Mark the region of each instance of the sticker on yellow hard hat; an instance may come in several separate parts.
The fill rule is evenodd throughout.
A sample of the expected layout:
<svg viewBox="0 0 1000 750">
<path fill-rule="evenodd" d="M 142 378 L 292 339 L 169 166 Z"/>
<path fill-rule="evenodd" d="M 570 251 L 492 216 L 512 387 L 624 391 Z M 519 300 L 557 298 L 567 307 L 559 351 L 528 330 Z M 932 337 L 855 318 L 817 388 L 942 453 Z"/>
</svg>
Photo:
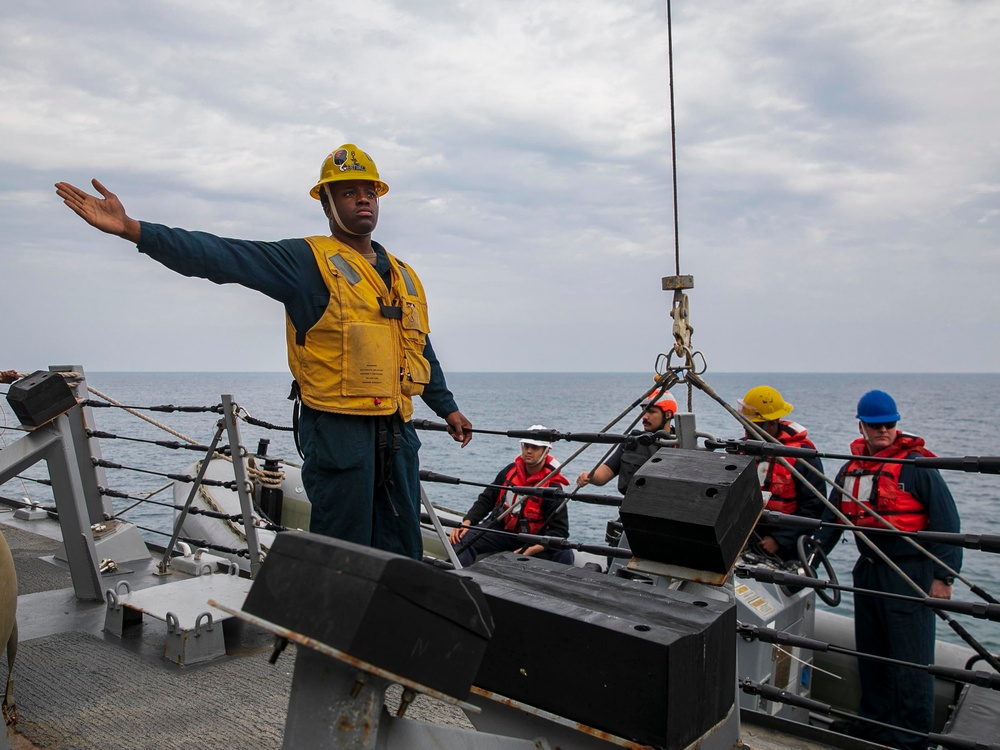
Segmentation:
<svg viewBox="0 0 1000 750">
<path fill-rule="evenodd" d="M 388 191 L 388 186 L 380 178 L 374 162 L 368 154 L 353 144 L 344 144 L 327 156 L 322 165 L 319 180 L 309 193 L 315 199 L 319 199 L 321 186 L 328 183 L 352 180 L 366 180 L 374 183 L 376 194 L 383 197 Z"/>
</svg>

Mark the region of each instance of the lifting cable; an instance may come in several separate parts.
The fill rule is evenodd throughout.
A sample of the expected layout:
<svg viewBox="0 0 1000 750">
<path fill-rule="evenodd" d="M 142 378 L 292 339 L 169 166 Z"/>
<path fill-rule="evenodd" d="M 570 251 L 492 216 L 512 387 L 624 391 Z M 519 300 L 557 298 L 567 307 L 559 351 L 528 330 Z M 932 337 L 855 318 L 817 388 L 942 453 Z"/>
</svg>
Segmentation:
<svg viewBox="0 0 1000 750">
<path fill-rule="evenodd" d="M 649 397 L 654 391 L 665 392 L 678 381 L 676 374 L 671 370 L 657 378 L 653 385 L 634 401 L 598 433 L 586 433 L 585 443 L 538 482 L 542 485 L 578 457 L 591 445 L 597 442 L 618 444 L 626 441 L 630 436 L 619 436 L 608 433 L 620 420 Z M 571 439 L 572 433 L 559 433 L 554 430 L 511 430 L 503 432 L 492 432 L 479 430 L 488 434 L 500 434 L 512 437 L 527 437 L 537 439 Z M 483 521 L 493 525 L 501 521 L 519 508 L 530 495 L 522 495 L 496 515 L 491 514 Z M 486 527 L 477 525 L 472 535 L 468 534 L 455 546 L 456 551 L 463 551 L 481 536 L 481 531 Z M 414 426 L 421 429 L 446 429 L 446 426 L 424 420 L 414 420 Z M 580 488 L 575 488 L 565 498 L 552 514 L 554 516 L 561 512 Z M 641 417 L 640 413 L 625 430 L 629 433 Z M 601 463 L 610 455 L 615 447 L 611 447 L 606 453 Z M 547 521 L 542 529 L 549 527 Z"/>
</svg>

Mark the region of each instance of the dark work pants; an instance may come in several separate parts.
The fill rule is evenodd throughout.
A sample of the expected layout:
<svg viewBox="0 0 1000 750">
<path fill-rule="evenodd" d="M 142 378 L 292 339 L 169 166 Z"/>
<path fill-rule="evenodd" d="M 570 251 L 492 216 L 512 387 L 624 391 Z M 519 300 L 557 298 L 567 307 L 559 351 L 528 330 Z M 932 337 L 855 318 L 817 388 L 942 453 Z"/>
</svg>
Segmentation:
<svg viewBox="0 0 1000 750">
<path fill-rule="evenodd" d="M 375 487 L 377 419 L 373 417 L 345 415 L 317 411 L 301 405 L 300 441 L 305 457 L 302 470 L 303 485 L 312 505 L 309 531 L 393 552 L 416 559 L 422 559 L 422 540 L 420 532 L 419 439 L 411 423 L 402 424 L 399 449 L 393 460 L 390 483 L 380 488 Z"/>
<path fill-rule="evenodd" d="M 855 595 L 855 633 L 858 651 L 926 665 L 933 662 L 935 642 L 935 616 L 931 610 L 918 603 Z M 859 657 L 859 673 L 862 692 L 859 716 L 926 733 L 930 731 L 933 718 L 933 677 L 925 671 L 912 668 L 886 665 Z M 860 558 L 854 569 L 854 586 L 861 588 L 918 596 L 887 564 Z M 906 750 L 926 750 L 928 740 L 897 731 L 884 730 L 861 725 L 860 729 L 868 739 Z M 932 562 L 925 558 L 906 558 L 893 561 L 925 591 L 929 591 L 933 576 Z"/>
<path fill-rule="evenodd" d="M 470 545 L 465 547 L 458 555 L 459 561 L 463 567 L 472 564 L 478 555 L 517 550 L 529 546 L 513 537 L 498 533 L 484 532 Z M 572 550 L 543 550 L 537 557 L 566 564 L 573 564 L 574 558 Z M 478 527 L 472 527 L 463 540 L 478 532 Z"/>
</svg>

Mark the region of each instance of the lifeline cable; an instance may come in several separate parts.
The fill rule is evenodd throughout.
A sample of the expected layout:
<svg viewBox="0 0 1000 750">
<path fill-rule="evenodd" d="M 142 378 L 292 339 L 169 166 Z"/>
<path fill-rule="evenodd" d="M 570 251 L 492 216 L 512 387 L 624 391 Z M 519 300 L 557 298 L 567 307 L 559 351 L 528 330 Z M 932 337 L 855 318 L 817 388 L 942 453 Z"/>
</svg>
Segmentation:
<svg viewBox="0 0 1000 750">
<path fill-rule="evenodd" d="M 1000 750 L 1000 744 L 996 743 L 985 744 L 965 737 L 932 733 L 925 733 L 903 727 L 898 727 L 847 712 L 817 700 L 803 697 L 782 689 L 769 685 L 755 682 L 747 678 L 740 678 L 738 688 L 750 695 L 758 695 L 767 700 L 807 709 L 808 711 L 824 715 L 830 715 L 852 720 L 859 720 L 871 725 L 900 731 L 912 735 L 926 738 L 929 744 L 953 750 Z"/>
<path fill-rule="evenodd" d="M 842 524 L 867 546 L 914 591 L 922 596 L 926 593 L 911 579 L 876 545 L 862 532 L 821 492 L 793 465 L 784 458 L 778 455 L 778 460 L 796 477 L 800 479 L 821 502 L 827 508 L 832 511 Z M 699 376 L 689 372 L 687 378 L 692 381 L 707 395 L 721 405 L 749 432 L 769 442 L 776 442 L 776 440 L 747 419 L 726 402 Z M 959 623 L 940 609 L 934 609 L 935 614 L 941 619 L 968 645 L 995 669 L 1000 673 L 1000 661 L 986 650 L 984 646 Z M 959 573 L 939 559 L 912 539 L 905 539 L 913 547 L 969 586 L 977 595 L 980 590 Z M 819 475 L 845 496 L 853 497 L 845 488 L 823 474 Z M 872 509 L 866 508 L 867 512 L 880 521 L 887 527 L 892 525 Z M 812 472 L 817 473 L 815 468 L 806 464 Z"/>
<path fill-rule="evenodd" d="M 658 389 L 665 391 L 678 382 L 676 374 L 671 370 L 657 377 L 652 386 L 644 392 L 642 396 L 634 401 L 597 434 L 604 435 L 626 415 Z M 553 475 L 567 466 L 593 443 L 588 442 L 572 454 L 556 468 L 540 480 L 539 485 L 543 484 Z M 523 495 L 517 499 L 492 521 L 497 522 L 504 519 L 522 505 L 529 495 Z M 475 535 L 470 539 L 468 534 L 461 541 L 463 551 L 480 536 L 480 527 L 474 527 L 473 531 Z M 527 434 L 533 437 L 540 431 L 517 431 L 511 430 L 502 434 L 515 433 Z M 626 432 L 630 431 L 641 418 L 641 414 L 633 419 Z M 561 512 L 570 498 L 566 498 L 553 514 Z M 441 429 L 440 425 L 428 422 L 426 429 Z M 609 449 L 605 457 L 610 454 L 613 449 Z M 618 442 L 617 437 L 609 442 Z M 573 493 L 580 489 L 576 488 Z"/>
<path fill-rule="evenodd" d="M 821 652 L 828 652 L 846 655 L 886 664 L 909 667 L 927 672 L 935 677 L 973 685 L 994 690 L 1000 690 L 1000 674 L 973 670 L 909 662 L 842 647 L 828 642 L 766 627 L 743 623 L 737 621 L 737 634 L 746 640 L 757 640 L 775 645 Z"/>
</svg>

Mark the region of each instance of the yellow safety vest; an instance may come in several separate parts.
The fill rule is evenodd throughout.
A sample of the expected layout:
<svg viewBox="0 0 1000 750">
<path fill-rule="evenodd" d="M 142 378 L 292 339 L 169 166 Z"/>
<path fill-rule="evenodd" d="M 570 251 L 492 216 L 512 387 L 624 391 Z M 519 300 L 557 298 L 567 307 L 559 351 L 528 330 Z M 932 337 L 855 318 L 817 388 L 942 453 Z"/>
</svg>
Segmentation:
<svg viewBox="0 0 1000 750">
<path fill-rule="evenodd" d="M 412 397 L 420 394 L 430 379 L 430 366 L 423 353 L 429 328 L 426 298 L 420 281 L 412 270 L 387 253 L 391 268 L 391 284 L 389 289 L 372 265 L 352 248 L 330 237 L 307 237 L 330 295 L 328 304 L 319 320 L 307 331 L 298 332 L 286 315 L 286 338 L 290 371 L 299 385 L 302 401 L 313 409 L 344 414 L 386 415 L 398 412 L 408 422 L 413 412 Z"/>
</svg>

